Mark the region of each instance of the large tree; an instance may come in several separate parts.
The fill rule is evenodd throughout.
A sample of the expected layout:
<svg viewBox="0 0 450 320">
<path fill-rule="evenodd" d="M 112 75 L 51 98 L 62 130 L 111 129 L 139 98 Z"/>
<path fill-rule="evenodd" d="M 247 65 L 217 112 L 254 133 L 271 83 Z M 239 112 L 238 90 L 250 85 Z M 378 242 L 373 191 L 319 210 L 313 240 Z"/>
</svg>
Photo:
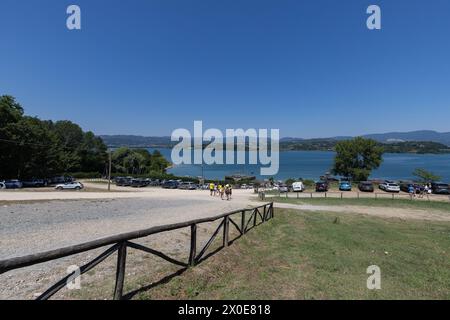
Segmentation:
<svg viewBox="0 0 450 320">
<path fill-rule="evenodd" d="M 151 155 L 147 149 L 133 149 L 126 147 L 122 147 L 117 149 L 116 149 L 112 155 L 113 171 L 117 173 L 128 174 L 138 174 L 161 173 L 165 173 L 166 169 L 170 164 L 159 151 L 155 151 Z"/>
<path fill-rule="evenodd" d="M 354 181 L 363 181 L 367 180 L 373 170 L 377 168 L 381 165 L 382 161 L 383 148 L 375 141 L 370 139 L 365 139 L 361 137 L 358 137 L 351 140 L 347 140 L 338 142 L 335 147 L 336 155 L 334 161 L 333 173 L 339 175 L 350 178 Z"/>
<path fill-rule="evenodd" d="M 419 178 L 421 182 L 425 183 L 429 183 L 439 181 L 441 178 L 441 176 L 435 175 L 435 174 L 424 169 L 418 168 L 414 170 L 413 175 Z"/>
<path fill-rule="evenodd" d="M 34 177 L 42 178 L 57 174 L 76 172 L 103 172 L 105 167 L 107 157 L 106 146 L 101 139 L 97 137 L 91 132 L 85 133 L 78 125 L 68 121 L 59 121 L 55 123 L 51 121 L 44 121 L 34 117 L 25 116 L 22 106 L 11 96 L 0 96 L 0 179 L 14 178 L 25 179 Z"/>
</svg>

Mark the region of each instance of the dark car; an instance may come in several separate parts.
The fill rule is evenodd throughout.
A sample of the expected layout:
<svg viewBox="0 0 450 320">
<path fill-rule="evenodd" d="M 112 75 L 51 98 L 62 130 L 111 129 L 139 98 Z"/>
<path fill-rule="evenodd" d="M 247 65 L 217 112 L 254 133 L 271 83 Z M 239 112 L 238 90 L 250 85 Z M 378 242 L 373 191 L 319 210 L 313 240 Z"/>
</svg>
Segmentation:
<svg viewBox="0 0 450 320">
<path fill-rule="evenodd" d="M 448 184 L 440 183 L 432 183 L 431 186 L 432 193 L 437 194 L 446 194 L 446 195 L 450 194 L 450 189 Z"/>
<path fill-rule="evenodd" d="M 177 181 L 169 180 L 170 181 L 166 181 L 162 184 L 162 188 L 169 189 L 177 189 L 179 184 Z"/>
<path fill-rule="evenodd" d="M 327 182 L 323 181 L 318 181 L 317 183 L 316 181 L 315 188 L 316 192 L 327 192 L 329 188 L 329 186 Z"/>
<path fill-rule="evenodd" d="M 419 194 L 420 193 L 424 191 L 424 186 L 413 182 L 404 182 L 400 184 L 400 190 L 404 192 L 409 193 L 410 187 L 413 187 L 415 191 L 415 193 Z"/>
<path fill-rule="evenodd" d="M 43 179 L 32 179 L 30 180 L 26 180 L 22 182 L 24 188 L 32 188 L 43 187 L 47 185 L 47 182 Z"/>
<path fill-rule="evenodd" d="M 131 179 L 130 186 L 133 187 L 137 188 L 140 187 L 144 187 L 148 185 L 147 181 L 144 179 Z"/>
<path fill-rule="evenodd" d="M 131 186 L 133 178 L 131 177 L 116 177 L 115 180 L 116 185 L 119 186 Z"/>
<path fill-rule="evenodd" d="M 358 186 L 359 190 L 363 192 L 374 192 L 374 186 L 372 182 L 364 181 L 365 182 L 360 182 Z"/>
<path fill-rule="evenodd" d="M 17 180 L 6 180 L 4 183 L 6 189 L 19 189 L 23 187 L 23 185 L 21 181 Z"/>
</svg>

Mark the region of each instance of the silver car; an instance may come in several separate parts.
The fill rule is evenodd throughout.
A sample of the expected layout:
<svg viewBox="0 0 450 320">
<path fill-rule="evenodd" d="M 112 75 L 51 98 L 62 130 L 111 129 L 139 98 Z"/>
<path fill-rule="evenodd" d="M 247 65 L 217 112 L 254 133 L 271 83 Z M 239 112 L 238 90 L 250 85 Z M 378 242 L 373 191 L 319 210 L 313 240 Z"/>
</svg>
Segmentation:
<svg viewBox="0 0 450 320">
<path fill-rule="evenodd" d="M 68 182 L 70 183 L 59 184 L 55 186 L 55 189 L 58 190 L 80 190 L 84 188 L 83 184 L 79 182 Z"/>
</svg>

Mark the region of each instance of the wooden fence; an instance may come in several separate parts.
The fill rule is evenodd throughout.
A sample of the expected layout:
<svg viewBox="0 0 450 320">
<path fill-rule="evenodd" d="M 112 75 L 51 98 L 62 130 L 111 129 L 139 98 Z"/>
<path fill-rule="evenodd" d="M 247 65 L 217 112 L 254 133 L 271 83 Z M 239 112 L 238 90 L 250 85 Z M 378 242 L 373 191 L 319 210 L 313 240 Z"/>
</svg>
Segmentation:
<svg viewBox="0 0 450 320">
<path fill-rule="evenodd" d="M 70 256 L 106 246 L 112 245 L 97 257 L 81 267 L 79 271 L 80 275 L 89 271 L 117 251 L 116 281 L 113 298 L 119 300 L 123 298 L 123 291 L 125 276 L 125 267 L 128 248 L 136 249 L 159 257 L 169 262 L 186 268 L 195 266 L 206 258 L 205 254 L 212 243 L 217 237 L 221 230 L 223 231 L 223 243 L 222 248 L 230 245 L 229 234 L 230 223 L 239 231 L 239 237 L 258 225 L 267 221 L 274 217 L 273 203 L 268 203 L 261 206 L 248 209 L 242 209 L 226 213 L 213 217 L 200 219 L 174 224 L 153 227 L 148 229 L 121 234 L 100 239 L 76 245 L 44 252 L 0 261 L 0 274 L 13 270 Z M 161 252 L 130 241 L 160 233 L 180 229 L 190 227 L 190 248 L 189 257 L 187 262 L 177 260 Z M 212 235 L 197 254 L 197 228 L 199 224 L 212 222 L 222 220 Z M 76 270 L 63 278 L 40 295 L 36 300 L 47 300 L 64 287 L 74 277 Z M 233 221 L 232 216 L 240 216 L 240 222 Z"/>
<path fill-rule="evenodd" d="M 410 194 L 404 193 L 391 193 L 383 192 L 385 193 L 375 192 L 352 192 L 338 191 L 316 192 L 287 192 L 283 193 L 279 192 L 272 193 L 268 193 L 261 191 L 259 193 L 259 198 L 262 200 L 272 197 L 283 197 L 288 198 L 307 199 L 320 198 L 325 199 L 329 198 L 338 199 L 389 199 L 396 200 L 394 199 L 417 200 L 427 200 L 429 201 L 437 199 L 442 200 L 446 199 L 443 197 L 437 197 L 434 195 L 425 194 L 422 198 L 417 193 L 415 196 Z M 450 200 L 450 197 L 447 198 Z"/>
</svg>

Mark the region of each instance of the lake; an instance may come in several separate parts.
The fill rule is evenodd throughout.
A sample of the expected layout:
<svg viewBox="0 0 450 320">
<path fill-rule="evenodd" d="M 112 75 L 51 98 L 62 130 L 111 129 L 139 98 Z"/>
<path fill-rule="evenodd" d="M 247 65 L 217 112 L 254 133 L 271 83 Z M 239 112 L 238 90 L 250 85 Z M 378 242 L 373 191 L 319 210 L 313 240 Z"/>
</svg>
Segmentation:
<svg viewBox="0 0 450 320">
<path fill-rule="evenodd" d="M 432 172 L 437 175 L 441 176 L 443 181 L 450 182 L 450 154 L 437 155 L 433 154 L 390 154 L 388 153 L 383 155 L 383 162 L 379 169 L 373 171 L 371 178 L 401 180 L 414 179 L 412 172 L 417 168 L 422 168 Z M 335 153 L 326 151 L 285 151 L 280 153 L 280 168 L 279 172 L 274 178 L 284 180 L 288 178 L 299 178 L 316 180 L 330 170 L 332 166 Z M 249 175 L 254 175 L 260 179 L 269 178 L 258 175 L 260 171 L 258 165 L 203 165 L 203 176 L 208 179 L 223 179 L 225 175 L 237 173 Z M 202 176 L 202 165 L 178 165 L 167 171 L 177 176 Z M 171 149 L 158 149 L 170 162 Z M 149 148 L 150 153 L 156 149 Z"/>
</svg>

